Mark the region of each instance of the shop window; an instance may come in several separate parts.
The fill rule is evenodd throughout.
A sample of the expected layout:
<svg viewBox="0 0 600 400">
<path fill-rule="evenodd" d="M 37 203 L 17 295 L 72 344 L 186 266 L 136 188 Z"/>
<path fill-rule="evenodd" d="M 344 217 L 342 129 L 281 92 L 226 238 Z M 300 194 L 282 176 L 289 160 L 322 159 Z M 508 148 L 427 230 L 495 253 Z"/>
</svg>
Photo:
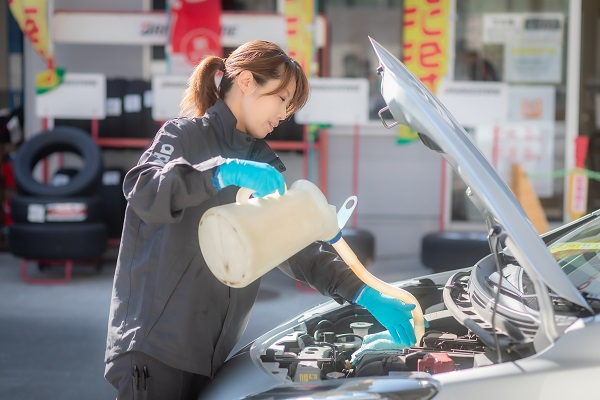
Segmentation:
<svg viewBox="0 0 600 400">
<path fill-rule="evenodd" d="M 380 92 L 381 79 L 376 72 L 378 61 L 369 41 L 369 35 L 388 49 L 394 52 L 397 57 L 401 59 L 403 2 L 399 0 L 383 0 L 377 1 L 355 0 L 332 0 L 322 2 L 322 11 L 329 22 L 329 67 L 328 76 L 338 78 L 367 78 L 370 84 L 369 97 L 369 117 L 373 120 L 379 120 L 377 113 L 385 104 Z"/>
<path fill-rule="evenodd" d="M 523 166 L 543 206 L 549 221 L 563 222 L 564 179 L 555 173 L 564 169 L 565 109 L 567 37 L 566 30 L 569 4 L 567 0 L 504 1 L 484 2 L 477 0 L 456 0 L 457 23 L 455 27 L 454 60 L 452 79 L 459 82 L 497 82 L 506 85 L 505 112 L 487 125 L 465 126 L 488 159 L 509 185 L 510 183 L 510 166 L 515 163 Z M 481 222 L 481 216 L 471 205 L 465 194 L 465 188 L 460 179 L 454 175 L 451 179 L 450 190 L 451 211 L 450 222 Z M 493 144 L 489 146 L 491 133 L 495 136 Z M 476 113 L 476 106 L 472 106 L 472 112 Z"/>
</svg>

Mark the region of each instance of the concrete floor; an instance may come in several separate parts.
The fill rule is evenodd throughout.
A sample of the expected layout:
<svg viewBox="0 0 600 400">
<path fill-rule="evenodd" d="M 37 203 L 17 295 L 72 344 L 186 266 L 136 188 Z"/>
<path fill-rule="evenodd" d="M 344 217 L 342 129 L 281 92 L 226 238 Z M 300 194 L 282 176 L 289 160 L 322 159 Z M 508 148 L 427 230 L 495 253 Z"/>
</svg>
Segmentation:
<svg viewBox="0 0 600 400">
<path fill-rule="evenodd" d="M 63 284 L 32 284 L 24 282 L 21 276 L 21 260 L 7 253 L 0 253 L 0 400 L 38 400 L 42 399 L 89 400 L 114 398 L 116 393 L 103 377 L 104 364 L 103 360 L 108 310 L 114 267 L 114 259 L 106 259 L 99 273 L 93 266 L 75 265 L 71 281 Z M 248 327 L 236 350 L 295 314 L 312 306 L 329 300 L 318 293 L 301 286 L 278 270 L 273 270 L 263 277 L 258 300 L 253 308 Z M 416 256 L 399 260 L 384 260 L 376 262 L 369 270 L 380 279 L 391 281 L 422 275 L 431 271 L 423 267 Z M 59 277 L 62 272 L 62 267 L 54 267 L 40 274 L 35 264 L 29 264 L 28 277 Z"/>
</svg>

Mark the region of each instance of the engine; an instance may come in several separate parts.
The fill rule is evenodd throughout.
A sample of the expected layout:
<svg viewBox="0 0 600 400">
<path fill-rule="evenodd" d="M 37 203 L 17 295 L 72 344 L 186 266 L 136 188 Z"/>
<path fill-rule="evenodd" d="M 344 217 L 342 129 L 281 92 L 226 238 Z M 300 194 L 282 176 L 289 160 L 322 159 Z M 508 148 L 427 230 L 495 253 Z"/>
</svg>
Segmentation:
<svg viewBox="0 0 600 400">
<path fill-rule="evenodd" d="M 422 280 L 411 287 L 404 287 L 418 297 L 429 326 L 420 342 L 410 347 L 403 347 L 394 344 L 370 347 L 363 345 L 363 337 L 386 331 L 371 314 L 363 308 L 355 305 L 348 305 L 326 315 L 315 315 L 294 332 L 283 337 L 267 349 L 261 357 L 263 364 L 271 373 L 295 382 L 306 382 L 318 380 L 391 375 L 401 372 L 418 371 L 433 374 L 479 367 L 496 363 L 498 354 L 488 340 L 487 344 L 471 330 L 459 323 L 443 302 L 443 286 Z M 463 293 L 467 283 L 457 280 L 452 292 Z M 512 358 L 505 351 L 504 361 Z M 519 358 L 518 352 L 513 352 L 514 359 Z"/>
<path fill-rule="evenodd" d="M 433 374 L 488 365 L 493 362 L 489 351 L 478 338 L 456 322 L 446 309 L 425 315 L 429 323 L 429 328 L 418 345 L 404 348 L 384 347 L 365 350 L 362 345 L 364 335 L 385 331 L 370 314 L 353 307 L 347 315 L 340 315 L 338 320 L 321 319 L 317 321 L 312 329 L 290 333 L 268 348 L 261 358 L 264 366 L 274 374 L 280 374 L 295 382 L 306 382 L 318 380 L 390 375 L 400 371 L 421 371 Z"/>
</svg>

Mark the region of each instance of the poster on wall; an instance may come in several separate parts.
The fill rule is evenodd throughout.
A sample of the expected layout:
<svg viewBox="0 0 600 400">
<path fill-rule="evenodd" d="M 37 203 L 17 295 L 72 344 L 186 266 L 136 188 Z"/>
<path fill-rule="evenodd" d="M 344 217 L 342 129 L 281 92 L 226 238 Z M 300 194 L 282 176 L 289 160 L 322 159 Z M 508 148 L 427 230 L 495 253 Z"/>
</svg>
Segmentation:
<svg viewBox="0 0 600 400">
<path fill-rule="evenodd" d="M 519 122 L 508 122 L 501 124 L 476 125 L 474 132 L 475 140 L 478 147 L 505 182 L 510 183 L 512 164 L 520 164 L 528 175 L 535 191 L 539 197 L 551 197 L 553 193 L 553 180 L 547 172 L 553 170 L 555 131 L 555 123 L 551 121 L 521 121 Z"/>
<path fill-rule="evenodd" d="M 535 86 L 531 85 L 511 86 L 501 82 L 487 82 L 443 81 L 438 90 L 438 98 L 462 126 L 473 135 L 476 144 L 486 158 L 508 184 L 512 165 L 518 162 L 531 177 L 534 189 L 540 197 L 550 197 L 553 193 L 553 179 L 548 175 L 553 169 L 555 133 L 555 86 Z"/>
<path fill-rule="evenodd" d="M 555 121 L 555 97 L 556 90 L 555 86 L 523 85 L 510 85 L 508 92 L 508 117 L 509 121 Z"/>
<path fill-rule="evenodd" d="M 564 15 L 560 13 L 487 13 L 482 16 L 483 43 L 489 45 L 503 45 L 503 60 L 504 80 L 508 82 L 537 83 L 560 83 L 562 79 L 562 59 L 564 28 Z"/>
<path fill-rule="evenodd" d="M 506 45 L 504 51 L 504 62 L 505 80 L 508 82 L 539 83 L 560 83 L 562 79 L 562 43 L 519 42 Z"/>
</svg>

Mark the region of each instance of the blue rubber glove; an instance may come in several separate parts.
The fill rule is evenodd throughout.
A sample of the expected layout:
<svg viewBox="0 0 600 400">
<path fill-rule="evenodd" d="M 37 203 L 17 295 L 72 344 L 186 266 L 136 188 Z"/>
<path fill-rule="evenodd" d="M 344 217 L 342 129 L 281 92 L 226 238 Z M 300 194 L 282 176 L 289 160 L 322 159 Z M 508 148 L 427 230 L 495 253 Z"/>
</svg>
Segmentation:
<svg viewBox="0 0 600 400">
<path fill-rule="evenodd" d="M 276 191 L 282 196 L 285 191 L 285 181 L 283 175 L 275 168 L 269 164 L 260 162 L 229 158 L 217 168 L 213 180 L 214 185 L 220 190 L 227 186 L 234 185 L 247 188 L 253 190 L 256 197 L 263 197 Z"/>
<path fill-rule="evenodd" d="M 383 294 L 367 285 L 364 285 L 357 293 L 354 298 L 355 303 L 364 307 L 389 331 L 392 338 L 396 343 L 411 346 L 416 343 L 416 339 L 413 326 L 410 321 L 412 317 L 411 311 L 417 306 L 414 304 L 407 304 L 393 297 Z"/>
</svg>

